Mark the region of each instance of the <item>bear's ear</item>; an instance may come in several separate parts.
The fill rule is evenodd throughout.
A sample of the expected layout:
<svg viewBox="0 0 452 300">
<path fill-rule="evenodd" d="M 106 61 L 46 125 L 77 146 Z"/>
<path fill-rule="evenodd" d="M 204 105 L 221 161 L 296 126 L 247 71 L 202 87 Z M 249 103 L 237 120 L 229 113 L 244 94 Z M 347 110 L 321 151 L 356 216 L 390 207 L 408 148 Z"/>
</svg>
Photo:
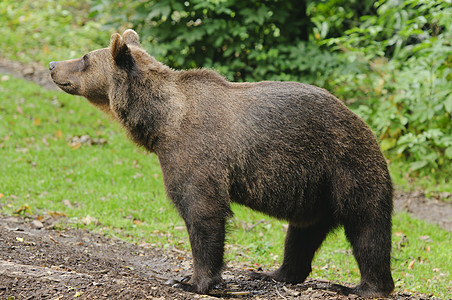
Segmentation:
<svg viewBox="0 0 452 300">
<path fill-rule="evenodd" d="M 128 30 L 124 31 L 123 36 L 122 36 L 124 40 L 127 45 L 132 45 L 136 46 L 141 47 L 139 40 L 139 36 L 138 35 L 135 31 L 131 29 L 126 29 Z"/>
<path fill-rule="evenodd" d="M 110 43 L 110 49 L 112 57 L 114 61 L 118 67 L 130 70 L 132 69 L 135 63 L 134 59 L 131 53 L 129 48 L 122 38 L 119 34 L 116 33 L 111 36 Z"/>
</svg>

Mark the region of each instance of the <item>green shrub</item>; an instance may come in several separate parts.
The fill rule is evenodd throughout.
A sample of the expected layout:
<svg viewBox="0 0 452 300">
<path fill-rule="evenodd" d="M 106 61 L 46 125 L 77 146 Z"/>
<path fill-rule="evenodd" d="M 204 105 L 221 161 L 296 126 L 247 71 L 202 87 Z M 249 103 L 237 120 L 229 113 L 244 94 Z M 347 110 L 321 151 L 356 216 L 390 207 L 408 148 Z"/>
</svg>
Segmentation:
<svg viewBox="0 0 452 300">
<path fill-rule="evenodd" d="M 316 1 L 280 1 L 196 0 L 183 2 L 174 0 L 144 1 L 93 0 L 95 4 L 90 13 L 111 26 L 133 27 L 141 34 L 144 45 L 150 53 L 170 66 L 178 69 L 204 67 L 213 68 L 232 80 L 241 81 L 278 80 L 291 80 L 316 84 L 329 90 L 345 101 L 370 124 L 380 139 L 382 148 L 391 160 L 406 160 L 413 175 L 449 172 L 452 156 L 452 95 L 451 91 L 452 37 L 451 31 L 452 7 L 449 1 L 433 0 L 429 1 L 413 0 L 348 1 L 342 0 Z"/>
<path fill-rule="evenodd" d="M 134 27 L 140 34 L 144 45 L 156 58 L 177 69 L 203 67 L 215 69 L 230 79 L 236 81 L 289 80 L 309 82 L 325 86 L 333 70 L 343 64 L 339 56 L 325 49 L 320 49 L 319 45 L 308 42 L 313 26 L 307 14 L 310 1 L 279 1 L 197 0 L 184 2 L 174 0 L 138 1 L 96 0 L 97 5 L 92 10 L 92 14 L 108 20 L 112 26 Z M 357 5 L 357 1 L 351 1 Z"/>
<path fill-rule="evenodd" d="M 357 112 L 369 122 L 380 138 L 382 147 L 393 158 L 407 159 L 412 171 L 427 173 L 441 170 L 449 172 L 452 156 L 452 91 L 451 86 L 452 44 L 452 34 L 451 30 L 452 8 L 446 1 L 426 1 L 407 0 L 405 1 L 382 1 L 378 3 L 377 15 L 362 17 L 360 25 L 344 32 L 343 36 L 322 41 L 325 44 L 336 49 L 347 49 L 344 55 L 351 57 L 358 57 L 365 62 L 369 70 L 345 76 L 335 81 L 338 86 L 347 84 L 347 90 L 339 89 L 337 93 L 346 98 L 353 98 L 353 94 L 360 89 Z"/>
</svg>

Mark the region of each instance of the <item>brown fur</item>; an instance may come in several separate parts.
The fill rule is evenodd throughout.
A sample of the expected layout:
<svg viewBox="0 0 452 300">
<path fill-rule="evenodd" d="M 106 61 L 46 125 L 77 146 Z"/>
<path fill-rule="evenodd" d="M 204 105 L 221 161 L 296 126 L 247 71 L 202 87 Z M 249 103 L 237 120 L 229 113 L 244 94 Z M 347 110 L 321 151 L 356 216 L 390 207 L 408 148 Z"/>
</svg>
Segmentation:
<svg viewBox="0 0 452 300">
<path fill-rule="evenodd" d="M 392 196 L 392 185 L 385 160 L 371 131 L 366 124 L 327 91 L 310 85 L 292 82 L 231 83 L 212 70 L 173 71 L 147 54 L 140 46 L 137 33 L 128 29 L 121 37 L 118 33 L 112 36 L 109 48 L 92 51 L 85 58 L 49 63 L 53 80 L 66 92 L 86 97 L 91 103 L 110 114 L 124 126 L 134 142 L 158 155 L 168 196 L 174 203 L 187 226 L 194 258 L 194 272 L 189 282 L 179 282 L 178 286 L 199 293 L 206 293 L 221 280 L 226 219 L 231 216 L 230 203 L 236 202 L 289 222 L 283 263 L 279 269 L 270 273 L 253 273 L 252 277 L 297 283 L 303 282 L 311 270 L 311 260 L 327 234 L 337 226 L 343 225 L 361 272 L 361 282 L 353 291 L 361 296 L 387 296 L 394 288 L 390 270 Z"/>
</svg>

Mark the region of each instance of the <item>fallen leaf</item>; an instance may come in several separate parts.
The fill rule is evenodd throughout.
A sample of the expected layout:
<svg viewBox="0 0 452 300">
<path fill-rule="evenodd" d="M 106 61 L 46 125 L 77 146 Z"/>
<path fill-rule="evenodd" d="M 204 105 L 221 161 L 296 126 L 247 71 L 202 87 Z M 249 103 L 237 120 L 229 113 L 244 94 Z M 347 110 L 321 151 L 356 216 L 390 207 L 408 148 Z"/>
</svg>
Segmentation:
<svg viewBox="0 0 452 300">
<path fill-rule="evenodd" d="M 46 44 L 45 43 L 42 47 L 42 52 L 46 54 L 49 54 L 50 52 L 49 46 Z"/>
<path fill-rule="evenodd" d="M 21 153 L 25 153 L 29 151 L 29 149 L 24 147 L 25 148 L 19 148 L 21 147 L 17 148 L 16 147 L 16 151 Z"/>
<path fill-rule="evenodd" d="M 143 222 L 137 219 L 134 219 L 133 222 L 133 224 L 141 226 L 144 224 Z"/>
<path fill-rule="evenodd" d="M 99 221 L 94 217 L 88 215 L 88 216 L 85 217 L 81 219 L 81 220 L 84 225 L 88 225 L 92 224 L 97 225 L 99 224 Z"/>
<path fill-rule="evenodd" d="M 248 291 L 237 291 L 239 292 L 231 291 L 227 291 L 227 295 L 228 294 L 236 296 L 243 296 L 248 295 L 251 293 Z"/>
<path fill-rule="evenodd" d="M 429 243 L 434 241 L 429 237 L 431 236 L 425 235 L 421 236 L 419 236 L 419 240 L 424 241 Z"/>
<path fill-rule="evenodd" d="M 414 259 L 409 263 L 408 267 L 409 269 L 413 269 L 414 265 L 416 260 Z"/>
<path fill-rule="evenodd" d="M 65 205 L 65 206 L 69 208 L 73 208 L 73 206 L 71 202 L 69 200 L 65 199 L 61 202 Z"/>
<path fill-rule="evenodd" d="M 144 175 L 141 173 L 135 173 L 137 174 L 133 175 L 133 179 L 138 179 L 143 177 Z"/>
<path fill-rule="evenodd" d="M 50 216 L 55 218 L 56 217 L 64 217 L 68 216 L 64 213 L 55 211 L 47 211 L 47 214 L 50 215 Z"/>
<path fill-rule="evenodd" d="M 48 235 L 50 241 L 55 242 L 53 243 L 59 244 L 59 242 L 52 237 L 53 236 Z"/>
<path fill-rule="evenodd" d="M 15 211 L 15 214 L 22 214 L 29 213 L 31 215 L 33 214 L 31 210 L 31 207 L 28 205 L 22 205 L 20 208 Z"/>
<path fill-rule="evenodd" d="M 284 286 L 283 285 L 283 290 L 284 288 L 285 292 L 292 296 L 296 297 L 300 296 L 301 292 L 299 291 L 293 290 L 288 288 Z"/>
<path fill-rule="evenodd" d="M 190 261 L 186 261 L 182 262 L 182 267 L 186 270 L 187 270 L 191 269 L 191 265 Z"/>
</svg>

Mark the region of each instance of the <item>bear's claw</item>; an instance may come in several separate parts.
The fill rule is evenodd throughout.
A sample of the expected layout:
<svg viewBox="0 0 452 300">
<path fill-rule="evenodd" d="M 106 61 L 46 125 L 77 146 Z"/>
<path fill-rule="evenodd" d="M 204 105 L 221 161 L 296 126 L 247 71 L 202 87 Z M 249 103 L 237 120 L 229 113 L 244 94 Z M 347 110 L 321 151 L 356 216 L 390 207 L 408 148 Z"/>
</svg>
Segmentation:
<svg viewBox="0 0 452 300">
<path fill-rule="evenodd" d="M 273 281 L 274 279 L 268 273 L 260 272 L 259 272 L 252 271 L 248 273 L 248 275 L 251 279 L 256 280 Z"/>
</svg>

